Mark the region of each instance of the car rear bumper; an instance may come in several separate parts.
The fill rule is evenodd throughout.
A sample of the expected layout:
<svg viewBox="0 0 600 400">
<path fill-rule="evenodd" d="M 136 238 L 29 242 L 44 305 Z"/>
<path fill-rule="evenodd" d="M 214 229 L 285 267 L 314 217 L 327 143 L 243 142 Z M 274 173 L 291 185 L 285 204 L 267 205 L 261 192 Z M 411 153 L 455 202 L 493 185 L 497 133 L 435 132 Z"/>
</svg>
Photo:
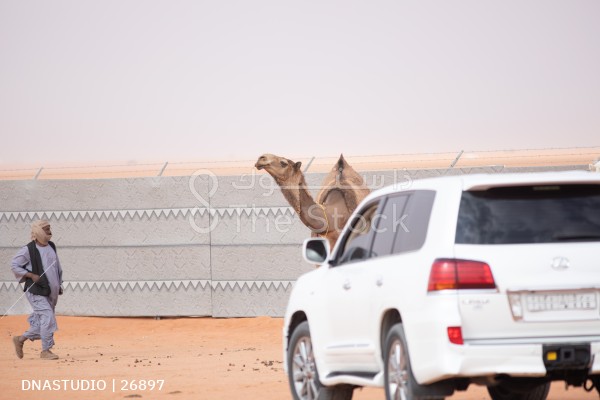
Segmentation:
<svg viewBox="0 0 600 400">
<path fill-rule="evenodd" d="M 486 377 L 493 378 L 500 375 L 515 377 L 544 377 L 549 373 L 545 361 L 547 350 L 544 345 L 555 344 L 560 348 L 565 348 L 565 355 L 576 344 L 582 344 L 580 340 L 561 340 L 553 342 L 546 341 L 537 343 L 485 344 L 470 343 L 466 341 L 464 345 L 455 345 L 449 344 L 439 347 L 438 359 L 443 360 L 435 366 L 431 364 L 424 368 L 415 367 L 415 374 L 419 382 L 424 384 L 450 378 L 467 378 Z M 590 350 L 590 357 L 586 365 L 578 363 L 559 365 L 558 368 L 586 370 L 591 374 L 600 374 L 600 341 L 588 342 Z"/>
</svg>

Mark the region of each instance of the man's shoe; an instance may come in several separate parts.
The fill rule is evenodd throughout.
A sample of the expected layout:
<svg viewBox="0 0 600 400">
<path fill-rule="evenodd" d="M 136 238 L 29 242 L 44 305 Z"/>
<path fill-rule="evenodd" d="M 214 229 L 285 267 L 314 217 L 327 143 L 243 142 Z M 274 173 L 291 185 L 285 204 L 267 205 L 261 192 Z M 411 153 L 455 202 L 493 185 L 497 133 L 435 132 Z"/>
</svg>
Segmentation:
<svg viewBox="0 0 600 400">
<path fill-rule="evenodd" d="M 22 359 L 24 355 L 23 351 L 23 347 L 24 343 L 25 342 L 21 341 L 21 336 L 15 336 L 12 338 L 15 349 L 16 354 L 19 359 Z"/>
<path fill-rule="evenodd" d="M 59 356 L 53 353 L 49 350 L 43 350 L 40 355 L 40 358 L 43 359 L 50 360 L 54 360 L 59 359 Z"/>
</svg>

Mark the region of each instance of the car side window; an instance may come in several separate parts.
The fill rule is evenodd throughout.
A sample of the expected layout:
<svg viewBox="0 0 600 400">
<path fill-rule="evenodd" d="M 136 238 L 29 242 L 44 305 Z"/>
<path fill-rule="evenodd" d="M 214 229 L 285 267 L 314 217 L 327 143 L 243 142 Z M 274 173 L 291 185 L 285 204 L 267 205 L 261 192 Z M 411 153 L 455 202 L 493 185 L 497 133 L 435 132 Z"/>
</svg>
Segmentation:
<svg viewBox="0 0 600 400">
<path fill-rule="evenodd" d="M 431 213 L 435 197 L 435 191 L 427 190 L 420 190 L 413 193 L 408 200 L 404 208 L 404 212 L 397 221 L 398 225 L 396 229 L 394 244 L 392 251 L 394 254 L 418 250 L 423 246 L 426 238 Z"/>
<path fill-rule="evenodd" d="M 379 201 L 378 201 L 367 206 L 364 211 L 357 215 L 354 219 L 348 233 L 343 237 L 344 242 L 340 250 L 337 265 L 367 259 L 371 257 L 371 247 L 374 235 L 379 218 L 378 217 Z"/>
<path fill-rule="evenodd" d="M 404 214 L 404 210 L 410 194 L 404 194 L 392 195 L 386 200 L 384 207 L 382 207 L 383 211 L 380 216 L 380 220 L 377 225 L 371 253 L 371 257 L 379 257 L 392 254 L 395 239 L 397 230 L 401 228 L 399 223 Z"/>
</svg>

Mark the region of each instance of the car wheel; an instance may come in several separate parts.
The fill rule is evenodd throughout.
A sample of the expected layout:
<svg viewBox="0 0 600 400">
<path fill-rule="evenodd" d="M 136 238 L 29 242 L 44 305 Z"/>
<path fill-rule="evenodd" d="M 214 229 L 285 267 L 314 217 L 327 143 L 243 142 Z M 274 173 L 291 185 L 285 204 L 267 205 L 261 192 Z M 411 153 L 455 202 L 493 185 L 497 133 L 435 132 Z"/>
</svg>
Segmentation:
<svg viewBox="0 0 600 400">
<path fill-rule="evenodd" d="M 587 381 L 584 385 L 584 389 L 589 392 L 594 391 L 594 387 L 600 396 L 600 375 L 593 375 L 589 377 L 592 383 L 589 387 L 587 384 Z"/>
<path fill-rule="evenodd" d="M 384 376 L 386 400 L 420 400 L 425 398 L 418 394 L 419 385 L 413 376 L 409 357 L 408 349 L 402 324 L 397 324 L 392 327 L 387 336 L 385 350 L 385 362 Z M 434 397 L 428 396 L 427 399 L 442 399 L 445 397 Z"/>
<path fill-rule="evenodd" d="M 288 378 L 291 390 L 294 400 L 351 400 L 353 393 L 353 387 L 348 385 L 339 385 L 331 387 L 323 386 L 320 382 L 314 356 L 312 342 L 309 329 L 308 322 L 304 321 L 295 328 L 291 336 L 288 348 L 287 359 Z"/>
<path fill-rule="evenodd" d="M 488 386 L 487 390 L 492 400 L 546 400 L 547 397 L 550 390 L 550 382 L 548 382 L 535 387 L 528 391 L 517 391 L 511 390 L 511 388 L 503 385 L 495 386 Z"/>
</svg>

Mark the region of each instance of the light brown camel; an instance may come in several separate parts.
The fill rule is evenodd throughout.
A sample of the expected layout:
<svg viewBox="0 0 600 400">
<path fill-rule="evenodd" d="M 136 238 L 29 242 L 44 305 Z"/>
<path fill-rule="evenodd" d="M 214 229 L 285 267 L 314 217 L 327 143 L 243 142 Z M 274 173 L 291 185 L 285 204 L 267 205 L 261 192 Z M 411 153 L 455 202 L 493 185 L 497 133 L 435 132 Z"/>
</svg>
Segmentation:
<svg viewBox="0 0 600 400">
<path fill-rule="evenodd" d="M 304 175 L 301 170 L 301 162 L 297 162 L 271 154 L 263 154 L 256 162 L 255 166 L 259 171 L 263 169 L 271 175 L 280 187 L 285 198 L 294 209 L 303 223 L 309 228 L 314 236 L 321 236 L 327 238 L 332 248 L 349 217 L 360 202 L 368 195 L 370 191 L 359 174 L 348 164 L 342 154 L 323 181 L 316 202 L 313 198 L 306 183 Z"/>
</svg>

